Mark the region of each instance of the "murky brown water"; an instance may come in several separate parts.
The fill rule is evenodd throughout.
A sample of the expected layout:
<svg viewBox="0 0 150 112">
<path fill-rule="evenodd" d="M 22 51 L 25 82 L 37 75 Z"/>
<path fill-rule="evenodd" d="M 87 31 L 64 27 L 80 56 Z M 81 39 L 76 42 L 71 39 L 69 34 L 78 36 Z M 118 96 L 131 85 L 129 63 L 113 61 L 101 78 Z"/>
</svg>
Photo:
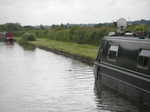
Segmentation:
<svg viewBox="0 0 150 112">
<path fill-rule="evenodd" d="M 132 102 L 125 99 L 102 87 L 101 88 L 97 88 L 94 82 L 92 66 L 87 65 L 79 61 L 59 55 L 46 51 L 37 48 L 33 49 L 25 48 L 21 47 L 17 44 L 9 43 L 0 42 L 0 112 L 149 112 L 149 111 L 137 105 Z"/>
</svg>

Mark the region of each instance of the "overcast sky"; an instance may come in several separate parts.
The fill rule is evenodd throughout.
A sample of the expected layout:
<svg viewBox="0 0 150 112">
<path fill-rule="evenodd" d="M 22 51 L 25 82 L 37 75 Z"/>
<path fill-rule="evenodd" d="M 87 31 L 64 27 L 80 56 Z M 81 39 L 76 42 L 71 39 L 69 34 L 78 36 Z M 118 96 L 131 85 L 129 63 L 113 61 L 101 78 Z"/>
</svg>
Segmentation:
<svg viewBox="0 0 150 112">
<path fill-rule="evenodd" d="M 124 18 L 128 21 L 130 17 L 130 21 L 140 20 L 143 19 L 150 20 L 150 0 L 0 0 L 0 24 L 3 24 L 11 22 L 14 23 L 18 22 L 22 25 L 41 25 L 39 24 L 46 25 L 59 24 L 64 23 L 62 24 L 71 23 L 78 24 L 83 23 L 81 24 L 86 23 L 86 24 L 91 23 L 100 23 L 116 21 L 120 18 Z"/>
</svg>

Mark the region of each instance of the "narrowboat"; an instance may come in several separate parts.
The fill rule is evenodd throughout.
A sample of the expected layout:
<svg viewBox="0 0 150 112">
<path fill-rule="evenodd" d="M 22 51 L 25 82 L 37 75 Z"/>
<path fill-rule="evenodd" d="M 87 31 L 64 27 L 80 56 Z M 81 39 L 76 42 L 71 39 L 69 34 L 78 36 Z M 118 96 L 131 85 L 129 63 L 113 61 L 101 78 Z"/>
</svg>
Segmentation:
<svg viewBox="0 0 150 112">
<path fill-rule="evenodd" d="M 10 32 L 7 32 L 6 35 L 6 40 L 14 40 L 14 34 Z"/>
<path fill-rule="evenodd" d="M 14 39 L 14 34 L 10 32 L 0 32 L 0 41 L 15 40 Z"/>
<path fill-rule="evenodd" d="M 101 41 L 97 57 L 94 63 L 93 69 L 94 73 L 95 80 L 99 85 L 103 85 L 128 98 L 140 104 L 149 108 L 150 108 L 150 34 L 146 37 L 139 37 L 135 36 L 132 32 L 126 32 L 128 33 L 123 32 L 124 26 L 126 27 L 126 23 L 127 22 L 123 23 L 125 20 L 121 18 L 117 21 L 117 25 L 119 29 L 121 29 L 122 33 L 121 31 L 118 37 L 118 33 L 112 32 L 107 36 L 103 37 Z M 120 23 L 122 24 L 118 25 L 120 21 L 124 21 Z"/>
</svg>

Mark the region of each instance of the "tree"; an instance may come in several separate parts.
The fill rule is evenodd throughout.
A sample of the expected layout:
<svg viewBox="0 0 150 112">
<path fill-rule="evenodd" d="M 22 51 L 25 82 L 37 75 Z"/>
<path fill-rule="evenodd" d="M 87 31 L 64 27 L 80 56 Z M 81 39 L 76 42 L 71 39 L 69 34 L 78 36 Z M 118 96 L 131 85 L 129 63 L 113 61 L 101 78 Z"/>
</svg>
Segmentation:
<svg viewBox="0 0 150 112">
<path fill-rule="evenodd" d="M 53 29 L 57 27 L 54 23 L 51 27 Z"/>
<path fill-rule="evenodd" d="M 102 27 L 104 25 L 101 23 L 97 24 L 93 26 L 97 28 L 99 27 Z"/>
<path fill-rule="evenodd" d="M 60 27 L 63 28 L 64 28 L 64 25 L 61 23 Z"/>
<path fill-rule="evenodd" d="M 6 31 L 6 29 L 5 25 L 0 25 L 0 31 Z"/>
<path fill-rule="evenodd" d="M 45 28 L 41 23 L 40 28 L 41 29 L 45 30 Z"/>
<path fill-rule="evenodd" d="M 20 31 L 25 29 L 21 26 L 19 25 L 21 24 L 15 23 L 7 23 L 5 24 L 6 30 L 7 31 Z"/>
<path fill-rule="evenodd" d="M 113 26 L 117 28 L 117 22 L 114 22 L 113 20 Z"/>
<path fill-rule="evenodd" d="M 24 26 L 24 29 L 27 30 L 31 30 L 36 29 L 32 26 L 28 25 L 29 26 Z"/>
</svg>

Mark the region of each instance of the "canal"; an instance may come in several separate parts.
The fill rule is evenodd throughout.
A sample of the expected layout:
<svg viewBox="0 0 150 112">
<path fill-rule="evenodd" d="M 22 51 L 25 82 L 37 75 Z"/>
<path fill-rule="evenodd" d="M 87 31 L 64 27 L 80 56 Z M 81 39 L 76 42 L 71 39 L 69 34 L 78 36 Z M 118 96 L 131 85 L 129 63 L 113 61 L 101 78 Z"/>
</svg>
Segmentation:
<svg viewBox="0 0 150 112">
<path fill-rule="evenodd" d="M 98 88 L 94 81 L 93 74 L 92 66 L 88 65 L 77 60 L 60 55 L 55 54 L 38 48 L 28 48 L 19 46 L 17 43 L 10 43 L 0 42 L 0 112 L 148 112 L 148 110 L 122 97 L 103 87 Z"/>
</svg>

